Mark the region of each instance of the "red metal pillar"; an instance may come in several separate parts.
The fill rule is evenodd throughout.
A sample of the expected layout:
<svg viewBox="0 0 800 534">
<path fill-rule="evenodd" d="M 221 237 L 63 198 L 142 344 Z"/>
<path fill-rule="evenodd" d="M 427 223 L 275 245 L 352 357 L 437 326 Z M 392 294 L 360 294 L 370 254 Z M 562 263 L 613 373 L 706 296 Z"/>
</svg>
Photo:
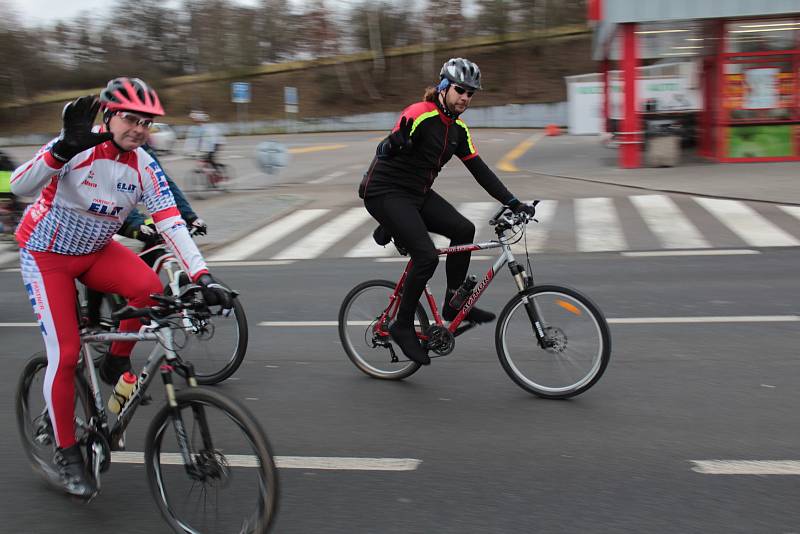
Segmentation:
<svg viewBox="0 0 800 534">
<path fill-rule="evenodd" d="M 602 126 L 604 132 L 609 133 L 609 122 L 610 100 L 609 77 L 610 63 L 609 58 L 605 57 L 601 62 L 601 70 L 603 86 L 603 97 L 602 112 L 603 122 Z"/>
<path fill-rule="evenodd" d="M 637 112 L 637 70 L 638 64 L 636 34 L 636 23 L 626 23 L 621 25 L 623 38 L 623 59 L 624 113 L 621 141 L 620 156 L 620 166 L 624 168 L 637 168 L 641 166 L 642 129 L 640 117 Z"/>
</svg>

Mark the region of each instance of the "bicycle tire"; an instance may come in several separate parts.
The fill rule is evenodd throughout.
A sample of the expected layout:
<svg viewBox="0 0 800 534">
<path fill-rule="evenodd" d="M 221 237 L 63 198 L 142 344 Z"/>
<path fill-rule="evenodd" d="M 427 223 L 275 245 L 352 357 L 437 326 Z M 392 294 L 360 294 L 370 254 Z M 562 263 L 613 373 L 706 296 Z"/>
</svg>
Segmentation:
<svg viewBox="0 0 800 534">
<path fill-rule="evenodd" d="M 205 416 L 208 407 L 218 408 L 237 427 L 242 430 L 253 449 L 253 464 L 248 468 L 257 470 L 259 480 L 256 510 L 252 521 L 247 522 L 248 528 L 241 528 L 239 532 L 258 533 L 267 533 L 274 522 L 278 507 L 279 487 L 279 479 L 270 445 L 263 430 L 249 411 L 232 399 L 215 390 L 199 387 L 176 391 L 177 410 L 191 409 L 194 415 L 196 409 L 202 408 Z M 201 532 L 187 523 L 187 518 L 179 517 L 174 508 L 176 503 L 170 501 L 170 492 L 165 483 L 164 465 L 170 464 L 161 462 L 161 452 L 166 431 L 170 427 L 172 408 L 167 404 L 162 407 L 154 417 L 148 430 L 145 442 L 145 463 L 150 490 L 163 516 L 176 533 L 196 533 Z M 202 451 L 193 451 L 193 457 L 196 462 L 202 459 Z M 213 458 L 218 459 L 217 454 L 228 460 L 221 450 L 215 448 Z M 175 469 L 188 478 L 187 470 L 176 465 Z M 215 431 L 210 426 L 204 430 L 210 434 Z M 211 436 L 219 443 L 221 436 Z M 229 458 L 231 451 L 225 450 Z"/>
<path fill-rule="evenodd" d="M 499 316 L 496 327 L 495 340 L 498 357 L 503 368 L 510 378 L 521 388 L 542 398 L 561 399 L 573 397 L 584 392 L 596 384 L 605 371 L 610 360 L 611 344 L 609 328 L 602 313 L 594 302 L 575 289 L 553 285 L 544 285 L 528 289 L 512 297 Z M 523 298 L 534 299 L 539 307 L 548 309 L 540 319 L 543 329 L 553 341 L 553 345 L 545 349 L 540 346 L 534 333 L 524 305 Z M 517 313 L 519 325 L 515 330 L 521 329 L 526 332 L 517 343 L 510 341 L 509 326 Z M 557 385 L 554 380 L 544 380 L 544 370 L 555 370 L 558 375 L 573 375 Z M 588 370 L 574 372 L 583 361 L 589 359 Z M 528 373 L 522 367 L 535 367 L 539 370 Z M 541 376 L 532 378 L 529 374 Z"/>
<path fill-rule="evenodd" d="M 390 351 L 383 347 L 370 347 L 372 337 L 368 334 L 373 324 L 362 325 L 363 322 L 377 319 L 389 303 L 389 296 L 395 289 L 396 283 L 385 280 L 370 280 L 359 284 L 349 291 L 342 302 L 338 317 L 338 329 L 340 340 L 348 357 L 355 366 L 370 377 L 379 379 L 392 380 L 401 380 L 411 375 L 422 366 L 418 363 L 403 358 L 395 364 L 390 359 Z M 362 313 L 363 317 L 349 319 L 354 301 L 368 290 L 375 288 L 385 288 L 389 291 L 382 291 L 376 296 L 376 300 Z M 430 323 L 422 304 L 418 304 L 416 311 L 416 318 L 422 332 L 427 331 Z M 391 368 L 389 370 L 381 369 L 367 359 L 366 353 L 378 354 L 377 360 Z M 406 358 L 397 347 L 398 357 Z M 348 323 L 352 324 L 355 328 L 348 329 Z M 360 334 L 360 338 L 355 338 L 356 334 Z M 391 369 L 394 364 L 397 368 Z M 381 304 L 380 298 L 384 298 Z"/>
<path fill-rule="evenodd" d="M 249 332 L 247 320 L 243 305 L 238 297 L 233 300 L 233 309 L 231 316 L 224 318 L 217 315 L 210 319 L 212 323 L 222 321 L 228 322 L 232 319 L 236 326 L 236 341 L 232 355 L 221 367 L 212 369 L 202 364 L 199 358 L 194 358 L 186 351 L 178 351 L 183 358 L 195 364 L 195 377 L 200 385 L 215 385 L 225 380 L 234 374 L 241 365 L 245 357 L 249 341 Z M 171 295 L 171 288 L 167 284 L 164 289 L 164 295 Z M 229 286 L 216 277 L 217 282 L 224 286 Z M 200 339 L 199 343 L 204 342 Z M 180 276 L 184 276 L 182 272 Z"/>
<path fill-rule="evenodd" d="M 37 374 L 46 372 L 47 360 L 46 354 L 42 351 L 33 355 L 26 364 L 18 380 L 15 398 L 15 408 L 17 424 L 17 428 L 25 454 L 33 470 L 51 486 L 59 490 L 63 490 L 57 470 L 53 464 L 53 454 L 55 450 L 55 435 L 37 426 L 46 412 L 46 406 L 40 386 L 30 389 Z M 75 395 L 76 415 L 79 408 L 83 411 L 86 422 L 94 413 L 94 407 L 91 401 L 87 385 L 78 367 L 75 377 L 76 397 Z M 44 407 L 45 412 L 32 407 L 34 400 L 38 400 Z M 36 439 L 46 437 L 51 441 L 46 443 Z M 49 421 L 49 413 L 46 420 Z M 50 425 L 52 430 L 52 421 Z"/>
</svg>

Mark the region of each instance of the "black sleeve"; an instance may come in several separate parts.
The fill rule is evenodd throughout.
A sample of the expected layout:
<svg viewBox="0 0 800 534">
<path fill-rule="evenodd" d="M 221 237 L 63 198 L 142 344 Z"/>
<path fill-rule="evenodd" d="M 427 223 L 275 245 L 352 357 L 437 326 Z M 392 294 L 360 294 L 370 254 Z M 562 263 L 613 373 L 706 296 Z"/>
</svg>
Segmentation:
<svg viewBox="0 0 800 534">
<path fill-rule="evenodd" d="M 464 164 L 474 177 L 479 184 L 494 198 L 503 204 L 507 205 L 514 197 L 508 190 L 496 175 L 485 163 L 479 155 L 464 161 Z"/>
</svg>

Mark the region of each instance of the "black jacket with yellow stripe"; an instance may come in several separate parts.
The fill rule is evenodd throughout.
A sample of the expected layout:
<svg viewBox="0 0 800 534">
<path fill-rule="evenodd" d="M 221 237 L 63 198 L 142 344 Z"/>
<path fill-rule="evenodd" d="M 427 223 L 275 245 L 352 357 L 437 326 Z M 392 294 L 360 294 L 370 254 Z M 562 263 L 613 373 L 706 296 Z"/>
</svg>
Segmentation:
<svg viewBox="0 0 800 534">
<path fill-rule="evenodd" d="M 360 185 L 359 197 L 368 198 L 399 191 L 422 195 L 427 193 L 444 165 L 455 155 L 461 159 L 482 187 L 497 200 L 505 204 L 514 197 L 479 157 L 467 126 L 462 120 L 450 118 L 443 113 L 434 102 L 417 102 L 406 108 L 398 119 L 392 131 L 397 131 L 403 117 L 412 121 L 410 149 L 397 151 L 387 149 L 389 142 L 388 137 L 379 144 L 378 151 Z"/>
</svg>

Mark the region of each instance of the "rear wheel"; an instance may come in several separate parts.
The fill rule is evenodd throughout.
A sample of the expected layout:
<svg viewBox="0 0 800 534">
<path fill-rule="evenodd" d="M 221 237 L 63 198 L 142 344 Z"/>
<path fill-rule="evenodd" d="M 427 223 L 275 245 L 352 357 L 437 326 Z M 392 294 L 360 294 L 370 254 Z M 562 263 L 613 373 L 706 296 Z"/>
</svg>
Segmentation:
<svg viewBox="0 0 800 534">
<path fill-rule="evenodd" d="M 57 469 L 53 462 L 53 456 L 56 446 L 54 429 L 43 394 L 43 389 L 48 359 L 43 351 L 34 355 L 27 363 L 18 381 L 15 406 L 18 430 L 25 453 L 33 469 L 50 484 L 60 489 L 61 485 Z M 88 425 L 93 409 L 87 387 L 78 370 L 75 382 L 75 433 L 79 443 L 85 443 L 88 437 Z"/>
<path fill-rule="evenodd" d="M 420 368 L 420 364 L 407 359 L 401 351 L 392 341 L 388 333 L 388 325 L 393 317 L 392 313 L 384 313 L 390 305 L 390 298 L 395 289 L 396 284 L 387 280 L 370 280 L 362 283 L 353 288 L 345 297 L 340 308 L 338 323 L 339 336 L 346 353 L 352 362 L 364 373 L 374 378 L 398 380 L 408 377 Z M 429 321 L 422 304 L 417 305 L 415 327 L 418 333 L 427 332 L 429 325 Z M 397 358 L 393 362 L 392 351 Z"/>
</svg>

